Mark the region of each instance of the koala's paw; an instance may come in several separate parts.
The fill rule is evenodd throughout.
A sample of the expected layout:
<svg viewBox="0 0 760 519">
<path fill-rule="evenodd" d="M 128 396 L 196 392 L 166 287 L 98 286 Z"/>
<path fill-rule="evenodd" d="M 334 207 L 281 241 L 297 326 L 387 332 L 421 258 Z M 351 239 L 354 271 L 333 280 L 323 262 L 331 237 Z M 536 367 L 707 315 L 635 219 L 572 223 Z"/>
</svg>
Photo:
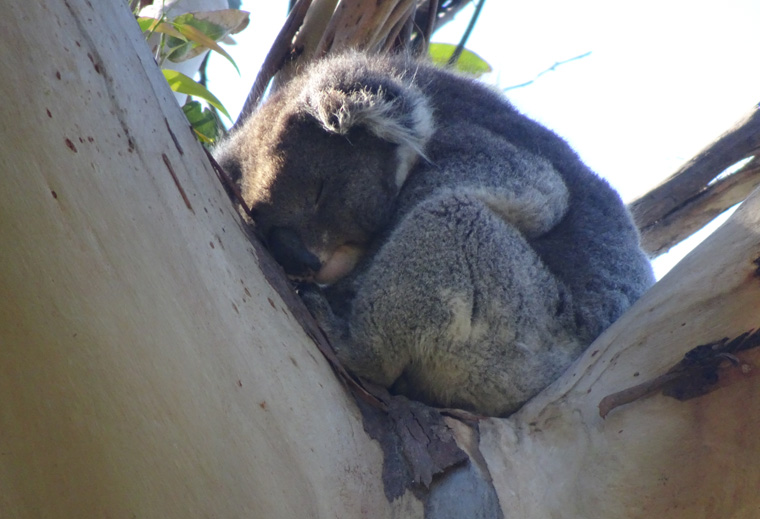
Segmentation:
<svg viewBox="0 0 760 519">
<path fill-rule="evenodd" d="M 298 287 L 297 291 L 305 305 L 334 346 L 337 342 L 341 340 L 346 333 L 346 326 L 344 322 L 335 315 L 324 293 L 320 287 L 314 284 L 304 284 Z"/>
<path fill-rule="evenodd" d="M 324 294 L 320 287 L 314 284 L 308 284 L 304 283 L 297 287 L 297 292 L 307 308 L 315 319 L 320 323 L 332 317 L 332 311 Z"/>
<path fill-rule="evenodd" d="M 365 364 L 367 360 L 365 350 L 356 346 L 349 338 L 349 327 L 347 321 L 334 312 L 325 294 L 319 286 L 310 284 L 299 287 L 298 292 L 307 308 L 315 319 L 327 338 L 341 364 L 348 370 L 359 376 L 365 376 L 367 372 Z"/>
</svg>

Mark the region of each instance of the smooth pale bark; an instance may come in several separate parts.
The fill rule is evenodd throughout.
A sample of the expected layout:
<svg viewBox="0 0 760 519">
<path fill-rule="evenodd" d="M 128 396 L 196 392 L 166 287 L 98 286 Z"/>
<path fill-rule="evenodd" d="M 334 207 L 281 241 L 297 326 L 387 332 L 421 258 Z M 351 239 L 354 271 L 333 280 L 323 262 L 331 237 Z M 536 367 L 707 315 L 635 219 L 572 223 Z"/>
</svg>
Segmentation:
<svg viewBox="0 0 760 519">
<path fill-rule="evenodd" d="M 121 0 L 9 3 L 1 24 L 5 44 L 0 49 L 2 112 L 0 198 L 0 514 L 2 518 L 162 517 L 359 517 L 372 509 L 378 518 L 390 516 L 380 477 L 382 451 L 365 434 L 354 402 L 278 296 L 260 274 L 252 248 L 236 214 L 151 57 L 134 21 Z"/>
<path fill-rule="evenodd" d="M 760 351 L 754 348 L 737 354 L 739 366 L 723 369 L 715 392 L 683 402 L 656 393 L 611 411 L 605 420 L 600 417 L 598 403 L 606 396 L 663 374 L 695 346 L 738 335 L 760 327 L 760 280 L 756 259 L 760 254 L 760 198 L 757 191 L 730 220 L 645 295 L 628 313 L 606 331 L 561 379 L 508 420 L 491 420 L 481 425 L 481 451 L 487 461 L 503 508 L 518 517 L 532 517 L 713 519 L 755 519 L 760 511 Z"/>
<path fill-rule="evenodd" d="M 318 517 L 421 518 L 423 505 L 409 495 L 388 504 L 383 493 L 380 448 L 365 434 L 354 402 L 276 292 L 261 275 L 253 247 L 155 66 L 124 4 L 118 0 L 71 0 L 41 5 L 32 1 L 9 6 L 1 24 L 7 44 L 0 48 L 4 123 L 0 152 L 0 516 L 13 518 L 148 517 Z M 602 421 L 597 405 L 606 396 L 664 373 L 694 346 L 745 332 L 760 325 L 760 284 L 753 261 L 760 255 L 760 199 L 755 195 L 719 231 L 654 288 L 633 309 L 601 337 L 567 374 L 510 419 L 480 421 L 480 444 L 465 425 L 449 420 L 482 471 L 490 472 L 505 517 L 694 518 L 755 518 L 760 505 L 758 352 L 752 349 L 738 355 L 744 368 L 724 369 L 720 390 L 683 403 L 656 393 L 614 410 Z"/>
</svg>

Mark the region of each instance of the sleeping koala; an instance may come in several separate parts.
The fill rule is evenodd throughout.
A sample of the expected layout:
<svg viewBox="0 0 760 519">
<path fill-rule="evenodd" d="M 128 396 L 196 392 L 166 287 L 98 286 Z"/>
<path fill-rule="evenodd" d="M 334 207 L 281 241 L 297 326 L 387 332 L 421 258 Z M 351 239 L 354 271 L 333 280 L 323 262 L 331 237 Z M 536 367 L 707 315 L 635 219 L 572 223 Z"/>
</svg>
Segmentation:
<svg viewBox="0 0 760 519">
<path fill-rule="evenodd" d="M 416 60 L 349 53 L 313 64 L 275 94 L 215 150 L 218 161 L 237 182 L 270 251 L 291 277 L 318 283 L 301 294 L 347 368 L 355 374 L 432 405 L 458 407 L 493 416 L 507 416 L 557 378 L 603 330 L 614 321 L 654 282 L 650 266 L 639 247 L 637 231 L 618 195 L 587 168 L 565 142 L 549 130 L 517 112 L 500 94 L 469 79 Z"/>
</svg>

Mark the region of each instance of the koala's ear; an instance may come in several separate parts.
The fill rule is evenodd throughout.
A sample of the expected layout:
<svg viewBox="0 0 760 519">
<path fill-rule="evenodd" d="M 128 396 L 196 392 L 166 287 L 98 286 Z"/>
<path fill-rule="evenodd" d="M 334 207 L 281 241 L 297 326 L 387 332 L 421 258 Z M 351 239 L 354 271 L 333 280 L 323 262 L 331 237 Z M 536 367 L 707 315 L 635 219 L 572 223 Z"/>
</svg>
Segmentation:
<svg viewBox="0 0 760 519">
<path fill-rule="evenodd" d="M 307 110 L 327 131 L 343 135 L 347 134 L 353 127 L 362 126 L 377 136 L 392 143 L 414 147 L 421 151 L 432 133 L 433 122 L 431 109 L 423 95 L 410 86 L 400 88 L 396 85 L 359 85 L 350 90 L 332 88 L 316 92 L 308 98 L 306 104 Z"/>
<path fill-rule="evenodd" d="M 434 130 L 433 111 L 426 98 L 418 88 L 402 79 L 365 71 L 359 65 L 355 76 L 342 77 L 328 75 L 326 80 L 315 82 L 302 93 L 301 107 L 328 132 L 343 135 L 348 134 L 353 128 L 362 127 L 379 138 L 398 146 L 399 169 L 397 175 L 397 185 L 401 185 L 417 157 L 425 157 L 424 149 Z"/>
</svg>

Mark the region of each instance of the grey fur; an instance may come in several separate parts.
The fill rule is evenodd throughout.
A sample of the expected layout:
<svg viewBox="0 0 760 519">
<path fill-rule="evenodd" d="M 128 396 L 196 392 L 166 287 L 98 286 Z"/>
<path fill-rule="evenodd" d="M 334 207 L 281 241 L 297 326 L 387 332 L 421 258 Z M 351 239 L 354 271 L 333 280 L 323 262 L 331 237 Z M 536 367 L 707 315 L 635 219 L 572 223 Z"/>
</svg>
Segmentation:
<svg viewBox="0 0 760 519">
<path fill-rule="evenodd" d="M 560 137 L 517 112 L 500 94 L 471 80 L 418 61 L 347 54 L 313 65 L 275 95 L 215 152 L 221 164 L 240 181 L 244 198 L 254 211 L 257 225 L 276 257 L 292 276 L 333 282 L 325 289 L 308 288 L 302 296 L 327 333 L 344 365 L 356 374 L 433 405 L 460 407 L 491 415 L 508 415 L 558 377 L 579 354 L 650 286 L 653 280 L 650 265 L 638 246 L 638 234 L 619 196 L 602 180 L 591 172 Z"/>
</svg>

